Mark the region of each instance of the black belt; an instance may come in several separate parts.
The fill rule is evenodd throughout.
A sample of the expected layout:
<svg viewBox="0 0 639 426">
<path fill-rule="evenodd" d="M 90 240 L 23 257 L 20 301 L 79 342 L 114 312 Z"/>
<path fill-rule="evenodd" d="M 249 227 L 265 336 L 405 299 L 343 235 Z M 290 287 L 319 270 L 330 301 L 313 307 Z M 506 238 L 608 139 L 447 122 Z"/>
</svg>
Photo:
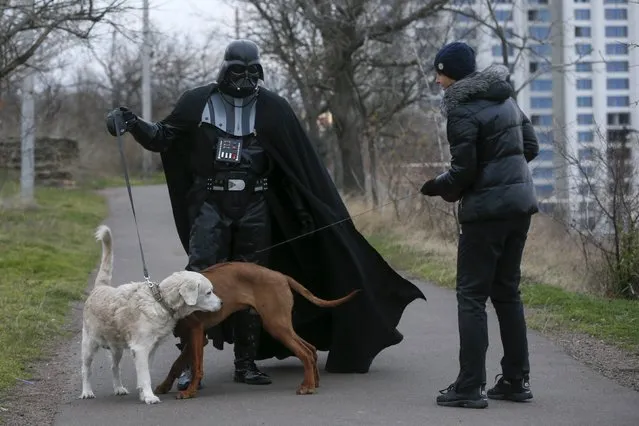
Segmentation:
<svg viewBox="0 0 639 426">
<path fill-rule="evenodd" d="M 211 192 L 224 191 L 241 191 L 250 190 L 253 192 L 259 192 L 266 191 L 268 187 L 268 180 L 266 177 L 255 179 L 247 179 L 246 177 L 239 177 L 216 178 L 210 177 L 206 179 L 206 189 Z"/>
</svg>

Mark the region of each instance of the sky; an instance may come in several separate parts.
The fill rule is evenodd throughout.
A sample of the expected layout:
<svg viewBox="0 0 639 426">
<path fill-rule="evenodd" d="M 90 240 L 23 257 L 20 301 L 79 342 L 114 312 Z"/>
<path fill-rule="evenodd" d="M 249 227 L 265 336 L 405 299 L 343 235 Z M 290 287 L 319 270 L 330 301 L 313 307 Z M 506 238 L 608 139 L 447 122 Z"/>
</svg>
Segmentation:
<svg viewBox="0 0 639 426">
<path fill-rule="evenodd" d="M 193 37 L 204 38 L 209 32 L 218 28 L 229 30 L 234 25 L 235 11 L 229 4 L 230 0 L 149 0 L 149 17 L 152 25 L 156 26 L 163 32 L 174 32 L 187 33 Z M 92 56 L 86 49 L 78 48 L 65 53 L 64 62 L 72 64 L 70 68 L 82 67 L 88 64 L 91 68 L 100 69 Z M 140 9 L 139 11 L 129 12 L 126 18 L 127 29 L 141 32 L 143 20 L 142 12 L 143 0 L 128 0 L 128 5 Z M 54 79 L 66 83 L 70 83 L 73 75 L 67 66 L 66 68 L 53 73 Z M 102 51 L 105 56 L 108 52 L 107 48 L 110 38 L 106 37 L 103 43 L 97 43 L 96 50 Z M 228 40 L 222 39 L 219 43 L 224 43 Z"/>
</svg>

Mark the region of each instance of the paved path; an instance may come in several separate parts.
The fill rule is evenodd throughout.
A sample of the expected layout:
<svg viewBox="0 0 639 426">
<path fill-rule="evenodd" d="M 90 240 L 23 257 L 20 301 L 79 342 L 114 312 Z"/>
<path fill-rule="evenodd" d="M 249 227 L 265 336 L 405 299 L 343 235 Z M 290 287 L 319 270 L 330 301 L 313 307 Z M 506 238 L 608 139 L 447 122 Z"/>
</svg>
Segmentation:
<svg viewBox="0 0 639 426">
<path fill-rule="evenodd" d="M 321 387 L 316 395 L 296 396 L 294 390 L 303 377 L 299 361 L 295 359 L 262 361 L 259 365 L 274 378 L 274 384 L 264 387 L 254 387 L 232 383 L 232 350 L 216 351 L 209 344 L 205 349 L 205 387 L 194 400 L 174 400 L 175 390 L 163 396 L 161 405 L 149 406 L 140 403 L 135 392 L 125 397 L 111 396 L 110 367 L 106 353 L 102 352 L 95 358 L 93 378 L 96 400 L 77 400 L 80 390 L 79 334 L 71 342 L 69 365 L 69 393 L 57 411 L 55 426 L 193 425 L 283 426 L 348 425 L 384 426 L 393 425 L 540 425 L 549 426 L 572 425 L 609 425 L 614 426 L 639 425 L 639 393 L 619 386 L 571 358 L 548 340 L 530 332 L 533 402 L 521 404 L 491 401 L 488 410 L 473 410 L 439 407 L 433 402 L 438 389 L 446 387 L 456 376 L 458 343 L 455 297 L 453 292 L 419 282 L 429 299 L 427 303 L 416 302 L 409 306 L 399 326 L 405 337 L 404 343 L 381 352 L 368 375 L 334 375 L 323 372 L 325 353 L 320 354 Z M 165 187 L 133 188 L 146 257 L 152 278 L 159 279 L 185 266 L 185 258 L 175 232 Z M 141 266 L 134 226 L 126 189 L 108 190 L 111 214 L 107 223 L 113 228 L 115 243 L 115 283 L 142 278 Z M 171 339 L 159 349 L 152 370 L 153 382 L 157 383 L 165 374 L 178 352 Z M 489 383 L 498 371 L 500 352 L 496 318 L 492 309 L 489 314 L 491 344 L 487 358 Z M 123 360 L 123 381 L 130 390 L 135 390 L 135 376 L 131 356 L 127 353 Z"/>
</svg>

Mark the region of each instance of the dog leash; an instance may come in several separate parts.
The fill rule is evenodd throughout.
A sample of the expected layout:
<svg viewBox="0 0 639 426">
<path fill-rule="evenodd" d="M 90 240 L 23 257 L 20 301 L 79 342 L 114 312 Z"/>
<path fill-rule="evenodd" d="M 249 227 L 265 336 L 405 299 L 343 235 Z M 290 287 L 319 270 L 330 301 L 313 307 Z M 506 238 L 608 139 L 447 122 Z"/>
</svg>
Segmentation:
<svg viewBox="0 0 639 426">
<path fill-rule="evenodd" d="M 144 277 L 147 283 L 152 284 L 149 275 L 145 259 L 136 215 L 130 182 L 128 170 L 126 163 L 123 146 L 122 133 L 119 125 L 121 120 L 123 123 L 123 118 L 119 110 L 114 118 L 114 122 L 120 156 L 124 172 L 125 179 L 135 224 L 141 257 Z"/>
<path fill-rule="evenodd" d="M 143 271 L 143 275 L 146 283 L 150 289 L 155 300 L 173 317 L 175 316 L 175 311 L 165 302 L 156 283 L 151 280 L 148 271 L 146 263 L 137 220 L 132 193 L 128 170 L 126 163 L 120 126 L 123 122 L 123 118 L 121 113 L 119 110 L 114 118 L 114 123 L 120 156 L 122 163 L 127 188 L 135 225 L 138 240 L 142 263 Z"/>
<path fill-rule="evenodd" d="M 334 226 L 347 221 L 351 221 L 355 218 L 362 215 L 382 208 L 388 205 L 392 204 L 396 202 L 415 197 L 421 194 L 419 191 L 416 193 L 411 194 L 397 199 L 361 212 L 351 216 L 329 224 L 314 230 L 297 236 L 280 242 L 260 250 L 255 251 L 255 253 L 259 253 L 270 250 L 274 248 L 288 243 Z"/>
</svg>

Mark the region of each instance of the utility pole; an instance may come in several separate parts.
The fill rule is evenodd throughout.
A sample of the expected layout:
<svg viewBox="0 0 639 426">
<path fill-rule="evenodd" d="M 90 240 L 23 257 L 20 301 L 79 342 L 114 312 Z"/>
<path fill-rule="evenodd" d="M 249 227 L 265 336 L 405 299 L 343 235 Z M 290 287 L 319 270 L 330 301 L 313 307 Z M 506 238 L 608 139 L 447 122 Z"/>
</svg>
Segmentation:
<svg viewBox="0 0 639 426">
<path fill-rule="evenodd" d="M 26 74 L 22 83 L 21 122 L 21 175 L 20 179 L 21 191 L 21 203 L 24 205 L 31 205 L 35 203 L 34 196 L 35 170 L 34 158 L 35 142 L 35 107 L 34 96 L 35 76 L 33 70 L 27 68 Z M 33 14 L 34 0 L 24 0 L 25 13 Z M 33 35 L 30 30 L 25 46 L 29 46 L 34 39 Z"/>
<path fill-rule="evenodd" d="M 150 51 L 149 18 L 149 0 L 143 0 L 143 41 L 141 54 L 142 58 L 142 115 L 144 120 L 148 121 L 152 121 L 151 86 Z M 150 172 L 152 163 L 152 152 L 142 148 L 143 160 L 143 174 L 147 176 Z"/>
</svg>

